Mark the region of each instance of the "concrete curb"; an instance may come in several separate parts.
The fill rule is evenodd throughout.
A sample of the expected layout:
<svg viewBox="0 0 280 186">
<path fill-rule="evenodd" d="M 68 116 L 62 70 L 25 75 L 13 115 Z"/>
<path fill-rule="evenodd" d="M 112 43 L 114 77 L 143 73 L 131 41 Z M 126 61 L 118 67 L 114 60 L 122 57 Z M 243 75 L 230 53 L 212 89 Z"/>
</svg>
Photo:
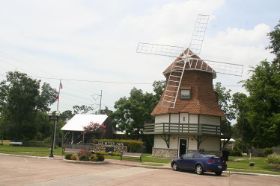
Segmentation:
<svg viewBox="0 0 280 186">
<path fill-rule="evenodd" d="M 58 160 L 62 160 L 63 156 L 45 157 L 47 156 L 33 156 L 29 155 L 17 154 L 12 154 L 0 153 L 0 155 L 10 156 L 19 157 L 32 158 L 43 159 Z"/>
<path fill-rule="evenodd" d="M 108 164 L 109 162 L 105 160 L 103 161 L 86 161 L 72 160 L 68 160 L 64 158 L 62 160 L 69 163 L 85 164 Z"/>
<path fill-rule="evenodd" d="M 260 173 L 246 172 L 242 172 L 236 171 L 226 170 L 228 171 L 224 171 L 228 173 L 228 174 L 232 174 L 245 175 L 260 176 L 265 176 L 276 177 L 280 177 L 280 175 L 270 174 Z"/>
</svg>

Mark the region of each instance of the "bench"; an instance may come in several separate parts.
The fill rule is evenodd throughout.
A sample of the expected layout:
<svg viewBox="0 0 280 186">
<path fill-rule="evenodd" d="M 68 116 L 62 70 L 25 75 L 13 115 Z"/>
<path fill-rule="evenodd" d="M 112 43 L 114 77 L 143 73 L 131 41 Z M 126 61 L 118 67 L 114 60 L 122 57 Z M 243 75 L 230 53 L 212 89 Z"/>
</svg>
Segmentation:
<svg viewBox="0 0 280 186">
<path fill-rule="evenodd" d="M 19 146 L 23 145 L 23 142 L 16 142 L 10 141 L 9 144 L 15 146 Z"/>
<path fill-rule="evenodd" d="M 142 162 L 142 153 L 135 153 L 123 152 L 121 155 L 121 160 L 123 160 L 123 157 L 127 157 L 138 158 L 140 159 L 140 162 Z"/>
</svg>

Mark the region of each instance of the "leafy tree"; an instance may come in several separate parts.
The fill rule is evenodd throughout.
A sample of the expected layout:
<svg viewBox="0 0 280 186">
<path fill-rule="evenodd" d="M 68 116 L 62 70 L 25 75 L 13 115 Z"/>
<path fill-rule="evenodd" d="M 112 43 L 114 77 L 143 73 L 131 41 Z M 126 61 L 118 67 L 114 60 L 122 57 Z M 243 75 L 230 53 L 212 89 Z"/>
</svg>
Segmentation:
<svg viewBox="0 0 280 186">
<path fill-rule="evenodd" d="M 73 105 L 74 114 L 84 114 L 94 110 L 94 108 L 90 106 L 84 105 L 78 106 L 80 105 L 75 105 L 74 107 Z"/>
<path fill-rule="evenodd" d="M 270 147 L 275 145 L 279 145 L 280 137 L 280 21 L 279 23 L 272 32 L 268 33 L 271 42 L 268 48 L 277 57 L 271 62 L 265 60 L 251 70 L 252 73 L 248 80 L 244 81 L 244 86 L 250 95 L 247 95 L 240 93 L 233 94 L 233 104 L 236 111 L 237 119 L 237 123 L 235 127 L 236 135 L 240 137 L 242 145 L 247 148 L 254 147 Z"/>
<path fill-rule="evenodd" d="M 65 121 L 71 119 L 73 116 L 74 115 L 71 110 L 67 110 L 63 112 L 62 112 L 59 117 L 61 119 L 59 120 Z"/>
<path fill-rule="evenodd" d="M 270 41 L 271 44 L 268 47 L 268 49 L 270 49 L 273 51 L 270 51 L 276 55 L 276 62 L 277 60 L 279 64 L 280 54 L 280 20 L 279 22 L 275 27 L 273 31 L 269 33 L 268 34 Z"/>
<path fill-rule="evenodd" d="M 153 86 L 153 90 L 155 94 L 154 96 L 155 102 L 158 102 L 159 101 L 161 96 L 164 91 L 165 87 L 165 81 L 154 81 Z"/>
<path fill-rule="evenodd" d="M 222 117 L 221 124 L 221 131 L 223 135 L 224 138 L 228 140 L 224 142 L 223 145 L 226 145 L 229 141 L 232 136 L 232 133 L 231 120 L 235 119 L 235 113 L 234 109 L 232 105 L 232 99 L 231 92 L 230 88 L 228 91 L 225 87 L 224 88 L 220 82 L 217 82 L 215 85 L 215 90 L 218 96 L 218 103 L 220 106 L 225 115 L 225 117 Z"/>
<path fill-rule="evenodd" d="M 142 134 L 143 129 L 145 121 L 146 122 L 153 122 L 153 118 L 150 114 L 155 104 L 153 99 L 153 95 L 149 93 L 145 93 L 140 89 L 133 88 L 130 93 L 130 97 L 126 98 L 127 97 L 120 98 L 115 104 L 115 111 L 113 114 L 114 121 L 117 125 L 117 128 L 121 130 L 121 131 L 125 131 L 127 135 L 133 135 L 139 138 L 139 135 Z"/>
<path fill-rule="evenodd" d="M 248 118 L 248 113 L 250 108 L 248 104 L 248 98 L 246 94 L 237 92 L 238 93 L 233 94 L 232 99 L 233 107 L 235 110 L 235 114 L 237 119 L 236 123 L 237 122 L 234 126 L 233 135 L 234 135 L 236 139 L 240 139 L 241 140 L 240 143 L 241 144 L 244 146 L 243 150 L 245 150 L 244 148 L 248 149 L 252 147 L 252 143 L 251 143 L 254 136 L 253 128 L 251 124 L 249 123 Z"/>
<path fill-rule="evenodd" d="M 164 87 L 164 82 L 160 81 L 155 81 L 153 85 L 154 89 L 154 93 L 150 93 L 144 92 L 140 89 L 133 88 L 130 93 L 130 97 L 123 97 L 116 101 L 115 106 L 114 106 L 116 110 L 112 113 L 113 123 L 117 128 L 119 130 L 124 131 L 128 135 L 137 139 L 141 137 L 144 142 L 146 147 L 146 151 L 150 152 L 153 144 L 153 136 L 143 135 L 144 123 L 150 123 L 154 122 L 154 117 L 150 115 L 153 109 L 158 102 L 163 91 Z"/>
<path fill-rule="evenodd" d="M 257 147 L 270 147 L 274 145 L 278 145 L 280 140 L 280 70 L 277 63 L 273 63 L 266 61 L 262 61 L 257 67 L 253 69 L 251 77 L 247 80 L 246 80 L 244 85 L 249 93 L 248 100 L 249 111 L 247 117 L 248 121 L 250 124 L 254 134 L 252 141 L 253 145 Z"/>
<path fill-rule="evenodd" d="M 39 112 L 45 112 L 49 110 L 49 106 L 54 102 L 57 94 L 57 92 L 53 89 L 46 83 L 40 88 L 40 81 L 32 79 L 25 74 L 16 71 L 14 72 L 8 72 L 5 80 L 0 83 L 0 112 L 2 123 L 1 125 L 5 132 L 6 137 L 16 139 L 31 139 L 35 137 L 37 133 L 38 128 L 35 123 L 37 114 Z"/>
</svg>

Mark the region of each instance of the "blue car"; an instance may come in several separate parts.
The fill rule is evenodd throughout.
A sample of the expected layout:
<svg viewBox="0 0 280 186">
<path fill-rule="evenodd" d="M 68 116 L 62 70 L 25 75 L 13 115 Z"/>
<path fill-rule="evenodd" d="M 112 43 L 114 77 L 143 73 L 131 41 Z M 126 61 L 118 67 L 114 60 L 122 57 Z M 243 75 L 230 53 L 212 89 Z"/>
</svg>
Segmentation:
<svg viewBox="0 0 280 186">
<path fill-rule="evenodd" d="M 172 161 L 171 164 L 172 169 L 176 171 L 179 170 L 185 170 L 194 171 L 198 174 L 200 175 L 204 173 L 205 172 L 213 172 L 217 175 L 221 175 L 223 171 L 227 169 L 227 165 L 225 161 L 221 158 L 214 155 L 209 155 L 198 153 L 189 153 L 183 155 L 179 158 Z"/>
</svg>

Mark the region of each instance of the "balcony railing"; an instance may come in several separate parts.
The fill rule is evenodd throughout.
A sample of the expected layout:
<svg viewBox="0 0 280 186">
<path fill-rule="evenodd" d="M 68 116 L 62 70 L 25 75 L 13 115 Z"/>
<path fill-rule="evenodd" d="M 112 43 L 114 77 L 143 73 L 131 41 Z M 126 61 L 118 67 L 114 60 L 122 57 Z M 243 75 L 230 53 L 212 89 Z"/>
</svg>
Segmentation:
<svg viewBox="0 0 280 186">
<path fill-rule="evenodd" d="M 144 127 L 144 134 L 201 134 L 216 135 L 220 135 L 221 131 L 220 130 L 220 126 L 213 125 L 207 124 L 200 124 L 182 123 L 154 123 L 150 124 L 145 124 Z"/>
</svg>

